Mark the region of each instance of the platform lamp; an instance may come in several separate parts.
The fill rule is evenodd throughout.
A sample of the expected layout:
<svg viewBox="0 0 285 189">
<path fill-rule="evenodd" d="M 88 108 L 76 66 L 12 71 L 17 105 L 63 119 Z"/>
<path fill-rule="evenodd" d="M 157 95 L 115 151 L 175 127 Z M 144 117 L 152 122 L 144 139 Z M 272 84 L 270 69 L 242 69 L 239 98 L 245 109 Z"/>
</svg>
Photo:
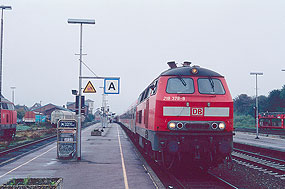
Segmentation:
<svg viewBox="0 0 285 189">
<path fill-rule="evenodd" d="M 2 71 L 3 57 L 3 53 L 2 55 L 3 49 L 3 25 L 4 10 L 12 10 L 12 7 L 10 6 L 6 6 L 2 5 L 0 6 L 1 12 L 1 41 L 0 46 L 1 44 L 0 51 L 0 103 L 1 105 L 2 97 Z M 1 116 L 2 118 L 1 111 L 2 107 L 0 105 L 0 123 L 1 121 Z"/>
<path fill-rule="evenodd" d="M 80 24 L 80 48 L 79 71 L 79 100 L 78 116 L 77 135 L 77 160 L 81 160 L 81 105 L 82 87 L 82 32 L 83 24 L 95 24 L 95 20 L 91 19 L 68 19 L 68 23 L 71 24 Z"/>
<path fill-rule="evenodd" d="M 259 121 L 258 116 L 258 95 L 257 80 L 257 76 L 259 75 L 263 75 L 263 73 L 261 72 L 251 72 L 250 75 L 255 75 L 256 77 L 256 110 L 255 108 L 256 112 L 256 138 L 254 139 L 259 139 L 258 132 L 258 125 Z"/>
<path fill-rule="evenodd" d="M 10 87 L 12 90 L 12 101 L 15 106 L 15 91 L 16 87 Z"/>
</svg>

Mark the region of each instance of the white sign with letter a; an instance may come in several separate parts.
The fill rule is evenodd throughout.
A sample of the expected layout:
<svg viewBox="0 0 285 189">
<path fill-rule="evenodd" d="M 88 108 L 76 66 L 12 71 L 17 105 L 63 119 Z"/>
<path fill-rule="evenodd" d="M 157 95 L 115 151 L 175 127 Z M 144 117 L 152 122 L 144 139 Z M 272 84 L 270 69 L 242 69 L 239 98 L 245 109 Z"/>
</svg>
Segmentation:
<svg viewBox="0 0 285 189">
<path fill-rule="evenodd" d="M 120 78 L 105 78 L 104 81 L 104 94 L 119 94 L 120 88 Z"/>
</svg>

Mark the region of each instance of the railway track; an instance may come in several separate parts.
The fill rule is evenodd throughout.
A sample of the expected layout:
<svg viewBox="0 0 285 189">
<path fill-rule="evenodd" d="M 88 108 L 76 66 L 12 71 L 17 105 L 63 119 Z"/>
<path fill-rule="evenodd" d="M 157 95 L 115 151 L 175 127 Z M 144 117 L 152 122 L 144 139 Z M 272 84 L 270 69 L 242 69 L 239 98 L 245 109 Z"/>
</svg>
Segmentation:
<svg viewBox="0 0 285 189">
<path fill-rule="evenodd" d="M 154 171 L 157 176 L 164 186 L 164 188 L 175 189 L 180 189 L 197 188 L 201 189 L 206 188 L 213 188 L 218 189 L 231 188 L 235 189 L 239 188 L 235 186 L 210 172 L 206 172 L 206 173 L 199 170 L 189 170 L 181 169 L 173 172 L 165 169 L 156 162 L 147 156 L 140 146 L 135 143 L 134 141 L 128 134 L 128 133 L 123 126 L 123 129 L 136 149 L 137 154 L 139 154 L 139 158 L 146 162 L 151 168 L 153 170 L 147 170 L 149 169 L 145 168 L 148 173 Z M 157 180 L 155 179 L 151 178 L 153 179 L 151 180 Z M 156 187 L 159 188 L 161 187 Z"/>
<path fill-rule="evenodd" d="M 202 189 L 205 188 L 213 188 L 218 189 L 231 188 L 235 189 L 239 188 L 221 178 L 218 176 L 210 172 L 205 173 L 201 173 L 192 171 L 187 174 L 188 175 L 180 176 L 175 176 L 173 175 L 169 177 L 172 177 L 171 182 L 173 183 L 172 185 L 168 185 L 168 188 L 187 188 L 185 189 L 192 188 Z"/>
<path fill-rule="evenodd" d="M 278 177 L 284 177 L 285 173 L 285 161 L 283 160 L 267 156 L 252 152 L 244 150 L 242 150 L 234 148 L 234 152 L 232 154 L 233 160 L 240 164 L 241 164 L 245 165 L 254 169 L 257 169 L 275 176 Z"/>
<path fill-rule="evenodd" d="M 50 144 L 55 142 L 57 135 L 58 134 L 56 134 L 38 140 L 23 144 L 19 146 L 14 147 L 0 152 L 0 167 L 4 165 L 20 158 L 21 157 L 25 156 L 25 155 L 35 151 L 44 147 Z M 87 124 L 82 127 L 83 130 L 93 124 L 94 123 L 89 123 L 91 124 Z"/>
<path fill-rule="evenodd" d="M 0 152 L 0 167 L 4 165 L 20 158 L 21 157 L 25 156 L 25 155 L 35 151 L 48 145 L 52 143 L 56 140 L 56 136 L 58 135 L 54 135 L 47 137 L 31 142 L 15 147 L 5 150 Z"/>
</svg>

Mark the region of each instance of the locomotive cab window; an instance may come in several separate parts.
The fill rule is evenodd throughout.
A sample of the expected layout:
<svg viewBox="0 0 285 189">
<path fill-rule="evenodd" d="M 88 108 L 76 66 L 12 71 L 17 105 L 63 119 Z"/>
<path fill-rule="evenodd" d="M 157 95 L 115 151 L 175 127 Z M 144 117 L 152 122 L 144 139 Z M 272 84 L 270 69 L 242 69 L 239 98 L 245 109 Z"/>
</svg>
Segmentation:
<svg viewBox="0 0 285 189">
<path fill-rule="evenodd" d="M 7 104 L 9 110 L 14 110 L 15 109 L 13 104 Z"/>
<path fill-rule="evenodd" d="M 2 109 L 4 109 L 8 110 L 8 106 L 7 103 L 2 103 Z"/>
<path fill-rule="evenodd" d="M 222 83 L 219 79 L 207 78 L 199 78 L 198 81 L 198 85 L 199 93 L 204 94 L 217 94 L 221 95 L 225 94 L 225 91 Z"/>
<path fill-rule="evenodd" d="M 180 94 L 190 94 L 194 93 L 194 83 L 192 78 L 176 77 L 178 78 L 169 78 L 167 84 L 166 91 L 167 93 Z"/>
</svg>

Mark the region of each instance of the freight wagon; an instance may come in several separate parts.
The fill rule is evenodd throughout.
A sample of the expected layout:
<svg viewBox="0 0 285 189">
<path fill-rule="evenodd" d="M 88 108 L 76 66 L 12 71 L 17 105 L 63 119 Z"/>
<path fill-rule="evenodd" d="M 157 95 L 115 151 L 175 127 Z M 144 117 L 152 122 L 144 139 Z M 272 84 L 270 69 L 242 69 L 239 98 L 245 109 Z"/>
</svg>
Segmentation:
<svg viewBox="0 0 285 189">
<path fill-rule="evenodd" d="M 57 125 L 58 121 L 62 119 L 76 119 L 76 115 L 75 112 L 64 110 L 54 110 L 51 114 L 51 124 L 53 125 Z"/>
</svg>

